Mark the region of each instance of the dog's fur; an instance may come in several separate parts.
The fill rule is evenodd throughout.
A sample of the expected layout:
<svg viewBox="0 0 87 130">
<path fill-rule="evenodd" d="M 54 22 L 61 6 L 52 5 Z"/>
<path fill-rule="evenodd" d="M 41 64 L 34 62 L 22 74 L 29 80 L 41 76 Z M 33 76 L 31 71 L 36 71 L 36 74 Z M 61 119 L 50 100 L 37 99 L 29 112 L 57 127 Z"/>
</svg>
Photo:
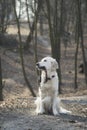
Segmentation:
<svg viewBox="0 0 87 130">
<path fill-rule="evenodd" d="M 36 64 L 37 67 L 41 72 L 39 92 L 39 98 L 38 96 L 35 102 L 37 108 L 36 109 L 36 113 L 38 114 L 49 113 L 53 113 L 53 115 L 58 115 L 60 113 L 69 113 L 71 112 L 66 110 L 60 106 L 60 100 L 58 96 L 58 85 L 59 81 L 58 76 L 56 71 L 58 68 L 58 64 L 56 60 L 54 58 L 50 57 L 46 57 L 44 58 L 39 62 Z"/>
</svg>

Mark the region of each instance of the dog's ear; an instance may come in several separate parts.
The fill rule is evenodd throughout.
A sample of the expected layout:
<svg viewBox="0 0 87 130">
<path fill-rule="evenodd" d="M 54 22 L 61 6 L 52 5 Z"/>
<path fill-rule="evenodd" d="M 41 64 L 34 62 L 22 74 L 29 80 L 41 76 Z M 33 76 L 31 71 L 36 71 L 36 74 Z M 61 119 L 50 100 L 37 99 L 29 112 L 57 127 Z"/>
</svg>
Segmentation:
<svg viewBox="0 0 87 130">
<path fill-rule="evenodd" d="M 51 62 L 52 64 L 52 69 L 58 69 L 59 68 L 58 63 L 55 59 Z"/>
</svg>

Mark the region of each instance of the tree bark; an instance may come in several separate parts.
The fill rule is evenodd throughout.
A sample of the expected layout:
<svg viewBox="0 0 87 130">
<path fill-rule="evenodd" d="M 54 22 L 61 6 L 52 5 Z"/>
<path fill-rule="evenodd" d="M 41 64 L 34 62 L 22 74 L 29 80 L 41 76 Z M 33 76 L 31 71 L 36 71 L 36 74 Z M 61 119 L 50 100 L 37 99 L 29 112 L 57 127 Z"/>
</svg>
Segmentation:
<svg viewBox="0 0 87 130">
<path fill-rule="evenodd" d="M 79 32 L 78 19 L 77 20 L 76 23 L 76 34 L 75 32 L 76 36 L 76 45 L 77 43 L 76 47 L 75 58 L 75 89 L 79 88 L 78 87 L 77 80 L 77 62 L 78 54 L 79 42 Z M 78 14 L 77 12 L 77 19 L 78 18 Z"/>
<path fill-rule="evenodd" d="M 34 24 L 35 28 L 35 33 L 34 46 L 34 52 L 35 60 L 35 64 L 36 64 L 38 60 L 37 51 L 37 14 L 36 10 L 37 6 L 36 0 L 34 0 L 34 5 L 35 3 L 34 7 L 35 5 L 34 9 L 35 7 L 35 26 Z"/>
<path fill-rule="evenodd" d="M 77 0 L 78 10 L 78 14 L 79 24 L 78 22 L 79 26 L 79 32 L 81 43 L 80 41 L 82 52 L 83 59 L 84 67 L 85 79 L 86 85 L 87 83 L 87 74 L 86 61 L 85 52 L 84 47 L 84 43 L 83 34 L 82 21 L 81 8 L 81 0 Z"/>
<path fill-rule="evenodd" d="M 2 73 L 1 60 L 1 56 L 0 58 L 0 101 L 3 101 L 3 90 L 2 77 Z"/>
</svg>

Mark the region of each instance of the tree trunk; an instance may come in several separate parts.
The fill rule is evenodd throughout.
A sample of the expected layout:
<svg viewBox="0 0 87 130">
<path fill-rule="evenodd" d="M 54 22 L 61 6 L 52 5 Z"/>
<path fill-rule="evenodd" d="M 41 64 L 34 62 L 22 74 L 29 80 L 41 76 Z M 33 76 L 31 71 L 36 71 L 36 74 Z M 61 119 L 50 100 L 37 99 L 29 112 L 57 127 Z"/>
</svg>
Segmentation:
<svg viewBox="0 0 87 130">
<path fill-rule="evenodd" d="M 43 19 L 44 21 L 42 14 L 40 16 L 40 35 L 43 35 Z"/>
<path fill-rule="evenodd" d="M 31 27 L 30 26 L 30 31 L 26 41 L 26 44 L 24 48 L 27 49 L 30 47 L 30 42 L 32 41 L 33 35 L 35 28 L 35 24 L 37 23 L 36 18 L 36 16 L 38 20 L 38 15 L 41 9 L 42 5 L 43 2 L 39 0 L 38 0 L 37 5 L 38 3 L 38 6 L 35 12 L 35 17 Z M 28 10 L 28 9 L 27 8 L 27 10 Z"/>
<path fill-rule="evenodd" d="M 29 11 L 28 4 L 28 0 L 26 0 L 26 10 L 27 18 L 29 29 L 30 31 L 25 44 L 24 48 L 25 50 L 29 50 L 30 47 L 30 43 L 32 39 L 34 28 L 34 27 L 33 23 L 31 27 L 29 16 Z"/>
<path fill-rule="evenodd" d="M 19 43 L 19 49 L 21 62 L 23 74 L 25 81 L 27 84 L 27 85 L 31 92 L 34 97 L 36 97 L 36 95 L 33 90 L 31 85 L 27 78 L 24 65 L 24 61 L 22 47 L 22 42 L 21 38 L 20 25 L 19 20 L 17 16 L 16 10 L 15 3 L 13 3 L 13 6 L 16 19 L 18 29 Z M 13 0 L 13 2 L 14 2 L 14 1 Z"/>
<path fill-rule="evenodd" d="M 60 86 L 62 82 L 61 71 L 60 63 L 61 55 L 61 38 L 62 30 L 62 26 L 63 12 L 63 2 L 65 1 L 61 0 L 60 5 L 61 9 L 60 7 L 60 14 L 59 25 L 58 22 L 58 8 L 57 10 L 58 6 L 58 2 L 59 1 L 55 0 L 55 5 L 56 9 L 55 7 L 56 18 L 55 23 L 56 27 L 55 25 L 56 30 L 55 28 L 56 32 L 55 30 L 55 49 L 54 56 L 59 64 L 59 71 L 58 69 L 59 81 L 60 81 L 59 84 L 59 93 L 61 93 L 61 89 Z M 59 28 L 59 29 L 58 30 L 58 28 Z"/>
<path fill-rule="evenodd" d="M 0 101 L 3 101 L 3 90 L 2 77 L 2 73 L 1 60 L 1 56 L 0 58 Z"/>
<path fill-rule="evenodd" d="M 33 21 L 31 28 L 30 26 L 30 31 L 26 41 L 26 43 L 24 47 L 25 50 L 29 50 L 30 46 L 30 43 L 32 40 L 35 27 L 35 21 Z"/>
<path fill-rule="evenodd" d="M 37 53 L 37 18 L 36 9 L 37 5 L 36 0 L 34 0 L 34 2 L 35 6 L 34 4 L 35 12 L 35 26 L 34 24 L 35 28 L 35 33 L 34 46 L 34 51 L 35 61 L 35 65 L 38 60 Z"/>
<path fill-rule="evenodd" d="M 78 21 L 76 21 L 76 34 L 75 32 L 76 36 L 76 45 L 77 43 L 76 47 L 75 58 L 75 89 L 79 88 L 78 87 L 77 80 L 77 60 L 78 54 L 79 42 L 79 30 Z M 78 14 L 77 13 L 77 18 L 78 18 Z M 77 19 L 77 20 L 78 20 L 78 19 Z"/>
<path fill-rule="evenodd" d="M 82 23 L 81 10 L 81 0 L 77 0 L 78 9 L 78 13 L 79 23 L 78 22 L 79 26 L 79 33 L 81 42 L 81 46 L 83 59 L 84 67 L 85 79 L 86 85 L 87 83 L 87 74 L 86 61 L 85 53 L 84 46 L 83 33 Z"/>
<path fill-rule="evenodd" d="M 59 93 L 61 93 L 60 87 L 61 81 L 61 73 L 60 62 L 61 52 L 60 54 L 61 50 L 61 46 L 60 45 L 61 41 L 61 37 L 62 23 L 62 17 L 63 11 L 62 13 L 63 5 L 63 0 L 61 0 L 61 6 L 60 13 L 61 11 L 60 18 L 60 22 L 58 19 L 58 0 L 53 1 L 55 2 L 54 5 L 55 5 L 54 12 L 54 16 L 52 20 L 51 8 L 50 1 L 48 0 L 46 0 L 47 9 L 48 17 L 49 32 L 49 33 L 51 45 L 51 51 L 52 55 L 57 61 L 59 65 L 59 70 L 57 71 L 59 76 Z"/>
</svg>

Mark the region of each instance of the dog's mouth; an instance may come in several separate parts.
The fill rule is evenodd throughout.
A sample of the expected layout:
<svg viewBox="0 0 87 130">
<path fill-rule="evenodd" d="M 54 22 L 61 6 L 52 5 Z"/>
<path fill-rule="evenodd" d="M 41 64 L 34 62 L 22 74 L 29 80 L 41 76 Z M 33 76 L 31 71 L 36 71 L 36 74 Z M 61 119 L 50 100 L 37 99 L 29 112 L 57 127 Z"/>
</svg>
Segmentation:
<svg viewBox="0 0 87 130">
<path fill-rule="evenodd" d="M 42 70 L 46 70 L 45 66 L 40 66 L 38 62 L 36 65 L 36 67 L 37 69 Z"/>
<path fill-rule="evenodd" d="M 40 66 L 39 62 L 38 64 L 37 62 L 36 67 L 39 71 L 39 77 L 40 75 L 38 82 L 39 84 L 41 81 L 41 71 L 44 71 L 45 73 L 44 83 L 46 83 L 48 80 L 46 67 L 44 66 Z"/>
<path fill-rule="evenodd" d="M 41 66 L 37 68 L 41 69 L 39 70 L 46 70 L 45 66 Z"/>
</svg>

